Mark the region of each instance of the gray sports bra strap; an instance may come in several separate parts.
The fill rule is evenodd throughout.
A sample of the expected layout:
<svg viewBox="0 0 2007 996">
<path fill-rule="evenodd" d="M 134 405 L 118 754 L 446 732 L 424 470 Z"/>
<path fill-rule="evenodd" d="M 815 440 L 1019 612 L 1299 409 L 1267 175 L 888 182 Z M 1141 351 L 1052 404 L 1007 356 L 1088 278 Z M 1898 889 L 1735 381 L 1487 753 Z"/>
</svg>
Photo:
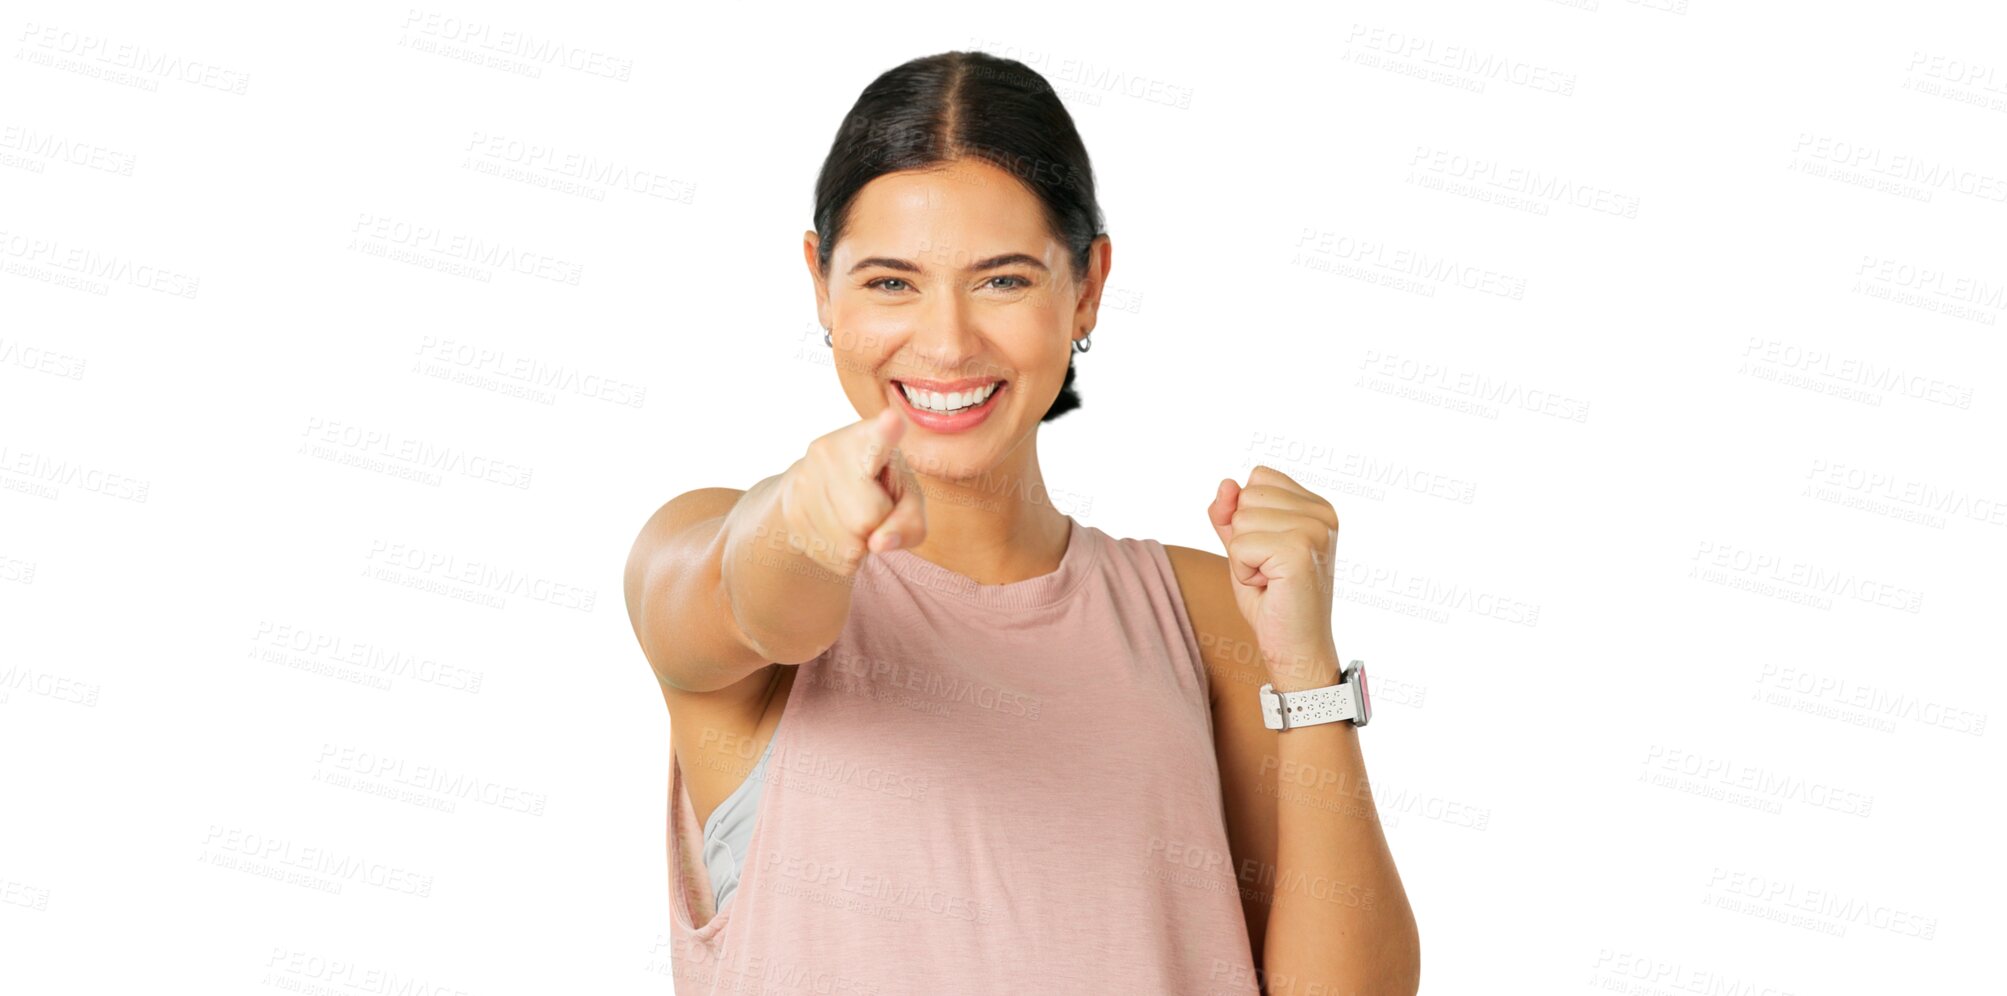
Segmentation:
<svg viewBox="0 0 2007 996">
<path fill-rule="evenodd" d="M 770 736 L 768 744 L 745 779 L 707 818 L 703 832 L 703 859 L 712 885 L 715 909 L 721 911 L 736 889 L 740 871 L 753 830 L 765 779 L 764 773 L 776 736 Z"/>
</svg>

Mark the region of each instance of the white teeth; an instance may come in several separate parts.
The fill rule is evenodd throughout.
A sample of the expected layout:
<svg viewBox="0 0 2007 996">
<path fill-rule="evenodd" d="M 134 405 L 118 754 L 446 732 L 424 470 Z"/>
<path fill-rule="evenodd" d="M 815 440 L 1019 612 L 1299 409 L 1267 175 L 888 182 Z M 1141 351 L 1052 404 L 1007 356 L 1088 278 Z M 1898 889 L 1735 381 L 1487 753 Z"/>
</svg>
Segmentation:
<svg viewBox="0 0 2007 996">
<path fill-rule="evenodd" d="M 997 381 L 966 391 L 943 393 L 917 390 L 905 384 L 899 385 L 908 399 L 916 408 L 937 412 L 948 413 L 983 403 L 1003 382 Z"/>
</svg>

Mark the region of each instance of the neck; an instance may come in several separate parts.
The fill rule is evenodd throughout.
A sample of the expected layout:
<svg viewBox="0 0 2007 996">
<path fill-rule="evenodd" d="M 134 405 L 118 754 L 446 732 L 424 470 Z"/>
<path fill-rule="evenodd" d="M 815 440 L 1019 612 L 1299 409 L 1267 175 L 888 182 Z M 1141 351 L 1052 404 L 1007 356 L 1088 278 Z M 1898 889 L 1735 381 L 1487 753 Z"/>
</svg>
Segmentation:
<svg viewBox="0 0 2007 996">
<path fill-rule="evenodd" d="M 1006 584 L 1041 576 L 1057 570 L 1069 542 L 1068 516 L 1054 506 L 1046 490 L 1036 454 L 1036 433 L 996 468 L 974 477 L 953 479 L 916 474 L 925 502 L 927 536 L 911 552 L 920 558 L 984 584 Z"/>
</svg>

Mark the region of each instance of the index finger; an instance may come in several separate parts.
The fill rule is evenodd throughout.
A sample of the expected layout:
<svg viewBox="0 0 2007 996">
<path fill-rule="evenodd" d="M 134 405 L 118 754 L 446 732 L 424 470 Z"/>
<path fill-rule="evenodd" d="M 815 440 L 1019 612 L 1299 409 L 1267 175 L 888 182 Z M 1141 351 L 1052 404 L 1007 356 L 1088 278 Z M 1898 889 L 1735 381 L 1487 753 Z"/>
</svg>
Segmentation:
<svg viewBox="0 0 2007 996">
<path fill-rule="evenodd" d="M 873 480 L 881 475 L 906 427 L 906 419 L 895 407 L 888 406 L 874 417 L 862 420 L 851 428 L 853 433 L 846 439 L 847 449 L 856 454 L 857 459 L 853 466 L 860 480 Z"/>
</svg>

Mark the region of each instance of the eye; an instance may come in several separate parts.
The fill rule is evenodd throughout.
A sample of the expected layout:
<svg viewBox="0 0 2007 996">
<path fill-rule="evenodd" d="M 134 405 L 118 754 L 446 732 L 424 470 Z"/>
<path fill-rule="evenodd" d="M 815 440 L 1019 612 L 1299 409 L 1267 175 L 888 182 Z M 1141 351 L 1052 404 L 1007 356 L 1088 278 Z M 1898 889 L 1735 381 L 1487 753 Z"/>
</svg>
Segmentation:
<svg viewBox="0 0 2007 996">
<path fill-rule="evenodd" d="M 907 284 L 902 278 L 890 277 L 882 277 L 867 282 L 864 286 L 867 288 L 874 288 L 885 284 L 892 283 L 900 284 L 902 288 Z"/>
<path fill-rule="evenodd" d="M 1009 285 L 1000 287 L 997 289 L 1022 289 L 1031 285 L 1030 281 L 1020 276 L 1012 275 L 1000 275 L 991 279 L 996 280 L 1017 281 L 1016 285 Z M 992 283 L 991 286 L 997 286 Z"/>
</svg>

